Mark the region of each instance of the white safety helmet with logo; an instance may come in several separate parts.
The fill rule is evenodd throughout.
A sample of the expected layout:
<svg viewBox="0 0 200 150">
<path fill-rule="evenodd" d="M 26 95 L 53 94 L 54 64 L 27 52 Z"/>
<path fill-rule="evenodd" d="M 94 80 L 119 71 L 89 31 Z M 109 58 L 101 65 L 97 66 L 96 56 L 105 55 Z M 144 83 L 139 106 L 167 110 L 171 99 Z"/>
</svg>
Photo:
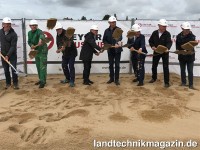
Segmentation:
<svg viewBox="0 0 200 150">
<path fill-rule="evenodd" d="M 11 18 L 7 17 L 5 17 L 4 19 L 3 17 L 2 23 L 12 23 L 12 22 Z"/>
<path fill-rule="evenodd" d="M 110 18 L 109 16 L 108 22 L 117 22 L 117 21 L 116 17 L 112 16 Z"/>
<path fill-rule="evenodd" d="M 140 26 L 138 24 L 134 24 L 131 29 L 136 32 L 138 32 L 142 30 Z"/>
<path fill-rule="evenodd" d="M 98 26 L 96 25 L 92 25 L 90 29 L 93 30 L 98 30 Z"/>
<path fill-rule="evenodd" d="M 181 24 L 181 28 L 186 29 L 187 29 L 191 30 L 191 26 L 189 22 L 184 22 Z"/>
<path fill-rule="evenodd" d="M 31 20 L 30 21 L 29 25 L 38 25 L 38 24 L 37 20 L 33 20 L 35 19 Z"/>
<path fill-rule="evenodd" d="M 159 25 L 164 26 L 168 26 L 167 21 L 164 19 L 160 19 L 158 23 Z"/>
<path fill-rule="evenodd" d="M 61 23 L 57 21 L 56 24 L 55 28 L 56 30 L 59 29 L 63 28 L 62 24 Z"/>
</svg>

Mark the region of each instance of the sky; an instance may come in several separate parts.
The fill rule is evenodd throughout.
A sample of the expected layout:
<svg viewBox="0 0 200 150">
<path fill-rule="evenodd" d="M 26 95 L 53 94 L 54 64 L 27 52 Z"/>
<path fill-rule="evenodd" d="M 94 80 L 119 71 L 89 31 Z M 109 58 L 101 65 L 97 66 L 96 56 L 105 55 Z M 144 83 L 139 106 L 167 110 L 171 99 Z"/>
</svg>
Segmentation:
<svg viewBox="0 0 200 150">
<path fill-rule="evenodd" d="M 101 20 L 106 14 L 111 15 L 117 14 L 117 20 L 125 20 L 127 15 L 129 19 L 133 18 L 142 19 L 159 19 L 163 18 L 169 20 L 200 20 L 200 0 L 111 0 L 113 1 L 105 0 L 0 0 L 0 19 L 5 17 L 9 17 L 12 19 L 19 19 L 23 18 L 32 19 L 44 19 L 53 18 L 62 19 L 67 17 L 72 18 L 75 20 L 81 19 L 82 16 L 84 16 L 88 19 Z"/>
</svg>

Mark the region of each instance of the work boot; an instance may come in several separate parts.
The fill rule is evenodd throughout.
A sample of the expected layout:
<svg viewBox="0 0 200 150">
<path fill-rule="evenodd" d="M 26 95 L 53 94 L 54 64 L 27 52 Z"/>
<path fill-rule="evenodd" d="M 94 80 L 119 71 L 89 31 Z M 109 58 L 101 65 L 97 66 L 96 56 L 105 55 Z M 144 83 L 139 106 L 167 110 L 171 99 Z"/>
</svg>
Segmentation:
<svg viewBox="0 0 200 150">
<path fill-rule="evenodd" d="M 44 88 L 45 84 L 41 83 L 40 82 L 39 88 Z"/>
<path fill-rule="evenodd" d="M 74 82 L 70 82 L 69 84 L 71 84 L 68 86 L 73 87 L 75 86 Z"/>
<path fill-rule="evenodd" d="M 42 82 L 40 81 L 39 81 L 34 84 L 37 85 L 38 85 Z"/>
</svg>

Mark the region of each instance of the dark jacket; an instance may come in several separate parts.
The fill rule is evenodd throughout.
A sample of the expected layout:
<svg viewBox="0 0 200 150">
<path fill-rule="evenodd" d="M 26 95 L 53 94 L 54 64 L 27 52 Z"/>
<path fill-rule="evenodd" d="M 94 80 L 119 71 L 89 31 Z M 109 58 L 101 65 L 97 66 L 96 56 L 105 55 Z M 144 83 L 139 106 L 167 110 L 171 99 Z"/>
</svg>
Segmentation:
<svg viewBox="0 0 200 150">
<path fill-rule="evenodd" d="M 172 45 L 171 34 L 167 31 L 164 32 L 160 37 L 159 39 L 159 34 L 158 30 L 155 30 L 152 34 L 149 40 L 149 45 L 152 47 L 157 47 L 158 45 L 162 45 L 167 47 L 168 49 L 169 51 Z M 157 54 L 155 51 L 153 52 Z M 168 54 L 167 52 L 166 54 Z"/>
<path fill-rule="evenodd" d="M 1 51 L 2 55 L 7 56 L 11 59 L 13 58 L 16 59 L 17 57 L 17 40 L 18 38 L 16 33 L 13 28 L 10 29 L 7 35 L 6 36 L 3 28 L 0 31 L 0 37 Z"/>
<path fill-rule="evenodd" d="M 101 48 L 96 44 L 96 39 L 94 34 L 91 32 L 89 32 L 84 36 L 85 38 L 80 54 L 80 60 L 89 61 L 91 61 L 93 57 L 93 53 L 98 53 L 95 49 L 99 50 L 100 52 Z"/>
<path fill-rule="evenodd" d="M 70 39 L 65 36 L 65 34 L 66 30 L 63 29 L 61 34 L 59 36 L 57 33 L 56 40 L 57 48 L 60 49 L 63 45 L 65 48 L 64 52 L 63 50 L 62 52 L 64 57 L 72 57 L 70 56 L 75 57 L 77 56 L 77 49 L 75 44 L 73 40 L 73 37 L 71 38 Z"/>
<path fill-rule="evenodd" d="M 141 48 L 142 48 L 142 52 L 147 53 L 148 53 L 145 45 L 145 36 L 142 34 L 141 33 L 139 37 L 136 37 L 136 39 L 134 39 L 135 37 L 131 39 L 128 39 L 127 44 L 129 44 L 128 48 L 131 48 L 132 47 L 137 50 Z M 138 54 L 138 53 L 134 51 L 132 52 L 131 52 L 133 56 L 133 57 L 137 58 Z M 144 58 L 146 56 L 142 54 L 139 55 L 140 58 Z"/>
<path fill-rule="evenodd" d="M 195 36 L 191 31 L 188 35 L 186 35 L 184 36 L 182 32 L 178 34 L 176 38 L 176 49 L 179 50 L 183 50 L 185 49 L 181 48 L 181 44 L 182 45 L 190 41 L 194 41 L 196 37 Z M 181 61 L 186 61 L 190 62 L 195 61 L 195 53 L 191 55 L 178 55 L 178 60 Z M 194 49 L 193 50 L 194 52 Z"/>
<path fill-rule="evenodd" d="M 103 37 L 103 43 L 106 44 L 110 44 L 114 46 L 118 41 L 117 41 L 114 39 L 113 39 L 112 35 L 115 29 L 118 28 L 120 28 L 116 26 L 112 31 L 110 27 L 105 30 Z M 121 48 L 115 48 L 117 49 L 113 48 L 111 48 L 107 51 L 110 52 L 114 52 L 119 53 L 124 50 L 120 47 Z M 122 35 L 121 38 L 118 40 L 121 41 L 122 39 Z"/>
</svg>

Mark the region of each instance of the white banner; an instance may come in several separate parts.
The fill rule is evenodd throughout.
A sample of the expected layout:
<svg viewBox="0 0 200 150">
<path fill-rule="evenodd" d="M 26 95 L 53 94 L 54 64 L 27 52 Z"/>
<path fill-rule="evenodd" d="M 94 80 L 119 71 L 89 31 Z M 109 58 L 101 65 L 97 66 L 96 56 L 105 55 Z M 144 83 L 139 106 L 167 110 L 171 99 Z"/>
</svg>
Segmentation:
<svg viewBox="0 0 200 150">
<path fill-rule="evenodd" d="M 12 27 L 15 31 L 16 32 L 18 37 L 17 48 L 17 69 L 20 71 L 24 72 L 24 58 L 23 53 L 24 55 L 23 46 L 23 39 L 22 24 L 22 20 L 12 20 L 13 24 L 12 22 Z M 0 80 L 5 79 L 4 70 L 2 66 L 2 62 L 0 60 Z"/>
<path fill-rule="evenodd" d="M 137 23 L 141 26 L 142 30 L 141 32 L 145 35 L 146 45 L 149 54 L 153 53 L 152 49 L 150 48 L 149 43 L 148 41 L 153 31 L 158 29 L 158 24 L 157 26 L 158 21 L 152 20 L 136 20 L 135 23 Z M 168 25 L 167 29 L 170 33 L 172 37 L 173 44 L 170 50 L 173 51 L 177 50 L 176 49 L 175 44 L 176 46 L 175 40 L 176 42 L 176 36 L 182 31 L 180 25 L 185 21 L 168 21 Z M 177 55 L 173 53 L 168 54 L 170 55 L 169 59 L 170 65 L 169 67 L 170 71 L 175 73 L 180 74 L 180 69 L 178 59 L 178 55 Z M 200 76 L 200 53 L 199 48 L 200 50 L 200 46 L 198 45 L 199 46 L 195 47 L 196 54 L 195 55 L 196 60 L 195 61 L 194 72 L 194 76 Z M 191 30 L 196 37 L 196 41 L 200 41 L 200 33 L 199 35 L 200 22 L 198 21 L 188 21 L 191 23 L 192 29 L 193 30 Z M 147 57 L 146 59 L 145 72 L 147 73 L 151 73 L 152 64 L 148 64 L 152 62 L 152 57 Z M 158 72 L 163 72 L 162 64 L 158 66 Z M 162 59 L 159 61 L 162 62 Z"/>
<path fill-rule="evenodd" d="M 73 27 L 77 30 L 75 32 L 74 39 L 75 43 L 78 50 L 78 55 L 76 58 L 76 63 L 75 65 L 76 73 L 82 73 L 83 71 L 83 67 L 82 63 L 79 59 L 81 48 L 82 45 L 84 40 L 84 35 L 90 31 L 90 29 L 91 25 L 95 24 L 99 26 L 99 30 L 97 39 L 96 41 L 99 46 L 102 46 L 102 40 L 105 29 L 109 27 L 109 25 L 107 21 L 82 21 L 64 20 L 60 20 L 60 21 L 63 26 L 65 30 L 69 27 Z M 61 68 L 61 64 L 60 62 L 62 58 L 62 54 L 57 54 L 56 52 L 57 48 L 56 43 L 56 30 L 48 30 L 46 26 L 46 20 L 37 20 L 39 29 L 43 30 L 45 34 L 45 36 L 54 38 L 53 39 L 48 45 L 49 49 L 47 70 L 49 74 L 54 74 L 63 73 Z M 104 61 L 108 61 L 107 53 L 106 51 L 103 53 L 99 55 L 101 56 L 96 56 L 94 55 L 93 59 L 94 63 L 92 64 L 91 73 L 108 73 L 109 71 L 108 67 L 108 63 Z M 130 53 L 128 49 L 124 48 L 122 53 L 121 60 L 124 63 L 121 63 L 121 73 L 128 73 L 129 71 L 129 57 Z M 131 26 L 131 22 L 129 21 L 118 21 L 116 25 L 123 29 L 123 43 L 126 43 L 127 41 L 126 35 Z M 27 68 L 28 74 L 35 74 L 37 73 L 35 64 L 34 63 L 35 60 L 30 60 L 28 56 L 27 54 L 27 63 L 28 62 Z M 26 24 L 26 37 L 29 30 L 30 32 L 30 28 L 28 24 L 29 22 L 27 19 Z M 28 54 L 30 50 L 30 48 L 27 43 L 27 53 Z M 28 39 L 28 37 L 25 38 Z"/>
</svg>

